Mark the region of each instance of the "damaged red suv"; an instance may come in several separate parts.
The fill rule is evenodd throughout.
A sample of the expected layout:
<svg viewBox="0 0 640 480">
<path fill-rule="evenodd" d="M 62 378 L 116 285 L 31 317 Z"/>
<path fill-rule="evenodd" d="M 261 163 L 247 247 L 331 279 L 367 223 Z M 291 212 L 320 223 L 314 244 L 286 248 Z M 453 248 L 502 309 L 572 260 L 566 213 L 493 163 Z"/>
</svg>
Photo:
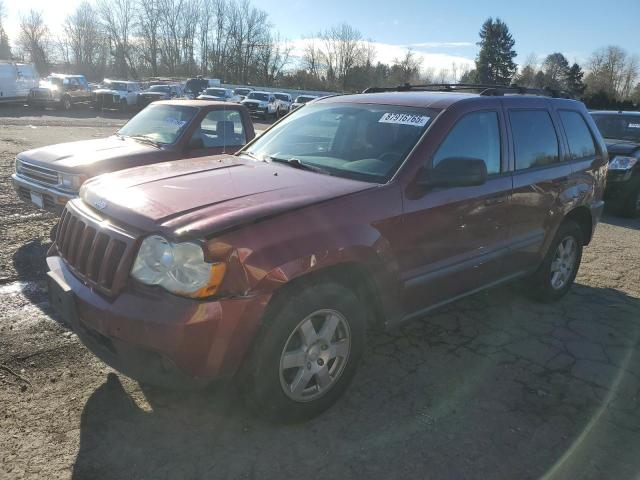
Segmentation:
<svg viewBox="0 0 640 480">
<path fill-rule="evenodd" d="M 606 146 L 582 103 L 514 89 L 474 87 L 405 86 L 396 91 L 376 89 L 369 93 L 326 98 L 309 103 L 285 118 L 236 154 L 155 164 L 97 177 L 83 185 L 79 198 L 69 202 L 61 218 L 55 242 L 48 256 L 50 300 L 71 323 L 82 341 L 105 362 L 129 376 L 156 385 L 206 385 L 215 379 L 236 374 L 252 404 L 270 417 L 293 420 L 312 417 L 336 402 L 351 380 L 364 349 L 366 332 L 377 326 L 389 328 L 466 295 L 519 278 L 529 283 L 532 296 L 545 302 L 561 298 L 572 285 L 581 261 L 582 248 L 589 243 L 602 210 L 607 160 Z"/>
</svg>

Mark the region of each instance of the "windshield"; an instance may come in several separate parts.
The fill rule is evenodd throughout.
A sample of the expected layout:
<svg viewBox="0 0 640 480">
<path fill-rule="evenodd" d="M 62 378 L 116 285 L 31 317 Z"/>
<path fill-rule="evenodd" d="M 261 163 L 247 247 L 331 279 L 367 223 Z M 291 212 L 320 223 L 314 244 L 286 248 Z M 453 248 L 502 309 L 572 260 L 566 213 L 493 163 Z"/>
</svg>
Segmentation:
<svg viewBox="0 0 640 480">
<path fill-rule="evenodd" d="M 224 97 L 226 92 L 224 89 L 212 88 L 208 88 L 202 93 L 209 96 Z"/>
<path fill-rule="evenodd" d="M 319 168 L 333 175 L 379 183 L 385 183 L 395 173 L 427 127 L 431 119 L 435 117 L 435 111 L 419 108 L 362 104 L 338 104 L 332 103 L 311 105 L 295 112 L 255 141 L 245 152 L 257 159 L 268 161 L 274 158 L 298 162 L 310 167 Z"/>
<path fill-rule="evenodd" d="M 275 94 L 275 97 L 281 100 L 286 101 L 290 101 L 290 99 L 288 95 L 284 94 Z"/>
<path fill-rule="evenodd" d="M 109 89 L 119 91 L 126 91 L 127 87 L 125 83 L 121 82 L 105 82 L 103 86 L 105 89 Z"/>
<path fill-rule="evenodd" d="M 188 79 L 185 85 L 185 90 L 186 90 L 193 93 L 198 93 L 202 91 L 203 89 L 207 87 L 208 83 L 206 80 L 202 79 Z"/>
<path fill-rule="evenodd" d="M 316 97 L 304 96 L 299 96 L 295 99 L 295 103 L 306 103 L 315 98 Z"/>
<path fill-rule="evenodd" d="M 172 144 L 176 141 L 187 126 L 196 113 L 197 109 L 193 107 L 180 106 L 174 105 L 151 105 L 143 110 L 135 116 L 118 131 L 120 135 L 131 137 L 141 136 L 162 144 Z"/>
<path fill-rule="evenodd" d="M 154 85 L 156 86 L 151 86 L 149 89 L 149 91 L 154 92 L 158 92 L 169 93 L 170 91 L 170 87 L 166 85 Z"/>
<path fill-rule="evenodd" d="M 247 88 L 236 88 L 234 92 L 239 95 L 246 95 L 252 91 L 251 89 Z"/>
<path fill-rule="evenodd" d="M 252 99 L 264 101 L 268 101 L 268 94 L 255 92 L 251 92 L 248 96 L 247 98 Z"/>
<path fill-rule="evenodd" d="M 624 140 L 628 140 L 640 143 L 640 115 L 608 114 L 593 114 L 592 116 L 600 131 L 603 137 L 611 139 Z"/>
</svg>

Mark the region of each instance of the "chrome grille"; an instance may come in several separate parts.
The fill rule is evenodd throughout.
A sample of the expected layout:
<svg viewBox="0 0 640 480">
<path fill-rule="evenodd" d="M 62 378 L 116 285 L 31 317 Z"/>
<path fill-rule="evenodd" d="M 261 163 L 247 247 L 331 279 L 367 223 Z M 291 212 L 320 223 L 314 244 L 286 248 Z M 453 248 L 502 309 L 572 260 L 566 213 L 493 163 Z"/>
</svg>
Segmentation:
<svg viewBox="0 0 640 480">
<path fill-rule="evenodd" d="M 42 184 L 51 185 L 55 186 L 59 184 L 58 175 L 56 171 L 20 161 L 18 174 L 23 177 L 30 179 Z"/>
<path fill-rule="evenodd" d="M 58 252 L 72 272 L 87 284 L 95 288 L 102 293 L 111 296 L 117 294 L 126 283 L 134 254 L 135 238 L 123 232 L 116 231 L 112 226 L 107 226 L 107 222 L 89 217 L 81 212 L 70 202 L 65 209 L 59 222 L 56 240 L 56 244 Z"/>
</svg>

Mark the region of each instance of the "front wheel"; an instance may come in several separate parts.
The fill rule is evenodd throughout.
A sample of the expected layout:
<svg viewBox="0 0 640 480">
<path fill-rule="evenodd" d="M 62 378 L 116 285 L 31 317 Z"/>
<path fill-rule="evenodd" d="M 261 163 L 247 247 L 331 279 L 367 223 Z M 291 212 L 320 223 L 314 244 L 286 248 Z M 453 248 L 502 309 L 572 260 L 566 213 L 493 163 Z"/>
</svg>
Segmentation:
<svg viewBox="0 0 640 480">
<path fill-rule="evenodd" d="M 119 111 L 123 113 L 126 113 L 128 109 L 128 105 L 125 99 L 120 102 L 119 109 Z"/>
<path fill-rule="evenodd" d="M 71 108 L 71 99 L 67 96 L 66 96 L 61 99 L 60 106 L 61 110 L 65 111 L 69 111 Z"/>
<path fill-rule="evenodd" d="M 332 283 L 321 283 L 291 292 L 278 302 L 278 306 L 268 313 L 246 368 L 246 387 L 251 406 L 272 420 L 286 422 L 299 421 L 317 416 L 336 402 L 351 381 L 364 348 L 366 329 L 365 310 L 354 293 L 340 285 Z"/>
<path fill-rule="evenodd" d="M 581 261 L 583 246 L 583 238 L 582 231 L 578 224 L 571 220 L 565 220 L 559 228 L 542 263 L 536 272 L 529 280 L 529 287 L 527 291 L 531 297 L 538 301 L 547 302 L 556 301 L 565 295 L 571 287 L 577 274 Z"/>
</svg>

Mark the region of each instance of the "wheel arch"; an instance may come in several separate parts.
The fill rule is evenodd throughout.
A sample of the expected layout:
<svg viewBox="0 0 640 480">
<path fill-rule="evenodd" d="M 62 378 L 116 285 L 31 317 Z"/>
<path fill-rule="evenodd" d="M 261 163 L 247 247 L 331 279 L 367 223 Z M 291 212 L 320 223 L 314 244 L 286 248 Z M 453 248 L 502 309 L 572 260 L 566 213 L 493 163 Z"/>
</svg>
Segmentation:
<svg viewBox="0 0 640 480">
<path fill-rule="evenodd" d="M 593 229 L 593 218 L 590 209 L 585 206 L 578 206 L 567 213 L 564 220 L 571 220 L 578 224 L 583 234 L 583 245 L 588 245 L 592 239 Z"/>
</svg>

